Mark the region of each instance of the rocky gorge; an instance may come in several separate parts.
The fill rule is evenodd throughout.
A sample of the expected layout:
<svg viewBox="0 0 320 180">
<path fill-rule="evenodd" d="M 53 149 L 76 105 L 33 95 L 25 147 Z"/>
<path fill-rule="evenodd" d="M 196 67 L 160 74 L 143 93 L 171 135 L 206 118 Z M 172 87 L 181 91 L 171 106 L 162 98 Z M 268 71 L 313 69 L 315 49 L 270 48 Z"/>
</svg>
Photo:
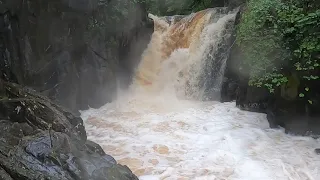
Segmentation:
<svg viewBox="0 0 320 180">
<path fill-rule="evenodd" d="M 130 83 L 136 66 L 139 62 L 142 52 L 146 48 L 153 30 L 153 22 L 147 18 L 147 9 L 146 4 L 142 2 L 134 3 L 128 0 L 111 1 L 107 0 L 57 0 L 53 1 L 27 0 L 2 0 L 0 6 L 0 110 L 1 122 L 0 143 L 0 179 L 8 180 L 15 179 L 126 179 L 138 179 L 128 167 L 120 165 L 97 144 L 88 140 L 82 119 L 78 117 L 78 111 L 89 107 L 98 108 L 108 102 L 112 101 L 116 95 L 118 88 L 126 88 Z M 232 39 L 226 48 L 230 50 L 221 91 L 221 102 L 236 101 L 237 106 L 242 110 L 266 113 L 271 128 L 284 127 L 288 133 L 317 137 L 320 133 L 320 91 L 316 89 L 320 84 L 316 81 L 310 82 L 297 78 L 293 69 L 285 69 L 288 76 L 292 79 L 271 93 L 267 89 L 249 86 L 249 68 L 243 64 L 244 56 L 240 45 L 233 43 L 237 37 L 235 31 Z M 231 0 L 229 1 L 212 1 L 209 7 L 222 6 L 227 6 L 231 9 L 241 6 L 234 25 L 241 23 L 241 16 L 245 10 L 243 1 Z M 305 88 L 307 83 L 314 92 L 307 94 L 312 103 L 299 98 L 299 92 Z"/>
</svg>

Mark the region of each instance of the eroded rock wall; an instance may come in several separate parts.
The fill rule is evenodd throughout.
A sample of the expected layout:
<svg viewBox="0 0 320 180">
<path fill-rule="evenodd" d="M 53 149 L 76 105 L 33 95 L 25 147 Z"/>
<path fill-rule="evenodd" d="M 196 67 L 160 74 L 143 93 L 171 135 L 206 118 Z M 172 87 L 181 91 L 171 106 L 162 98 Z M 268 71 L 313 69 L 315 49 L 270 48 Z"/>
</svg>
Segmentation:
<svg viewBox="0 0 320 180">
<path fill-rule="evenodd" d="M 4 0 L 0 6 L 0 61 L 2 78 L 22 85 L 31 87 L 73 111 L 90 107 L 98 107 L 114 98 L 120 79 L 126 86 L 130 81 L 130 76 L 133 72 L 133 68 L 148 43 L 152 28 L 147 28 L 146 11 L 142 5 L 131 3 L 127 0 L 108 1 L 88 0 L 51 0 L 47 1 L 35 0 Z M 118 14 L 124 11 L 128 14 Z M 119 79 L 120 75 L 125 78 Z"/>
</svg>

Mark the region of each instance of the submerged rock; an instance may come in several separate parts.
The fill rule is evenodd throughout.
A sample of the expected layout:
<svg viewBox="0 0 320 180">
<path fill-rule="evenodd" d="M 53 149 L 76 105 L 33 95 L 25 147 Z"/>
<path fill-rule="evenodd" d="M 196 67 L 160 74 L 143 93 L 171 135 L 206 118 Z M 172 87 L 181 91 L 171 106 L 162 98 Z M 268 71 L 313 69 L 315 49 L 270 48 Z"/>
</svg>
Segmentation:
<svg viewBox="0 0 320 180">
<path fill-rule="evenodd" d="M 122 180 L 137 180 L 138 178 L 132 173 L 130 169 L 117 163 L 114 158 L 106 154 L 99 145 L 91 141 L 88 141 L 82 119 L 65 110 L 61 107 L 46 98 L 39 95 L 34 91 L 6 82 L 2 82 L 0 88 L 2 92 L 0 102 L 0 179 L 9 180 L 13 179 L 36 180 L 44 179 L 85 180 L 89 179 L 98 180 L 109 180 L 113 179 Z"/>
</svg>

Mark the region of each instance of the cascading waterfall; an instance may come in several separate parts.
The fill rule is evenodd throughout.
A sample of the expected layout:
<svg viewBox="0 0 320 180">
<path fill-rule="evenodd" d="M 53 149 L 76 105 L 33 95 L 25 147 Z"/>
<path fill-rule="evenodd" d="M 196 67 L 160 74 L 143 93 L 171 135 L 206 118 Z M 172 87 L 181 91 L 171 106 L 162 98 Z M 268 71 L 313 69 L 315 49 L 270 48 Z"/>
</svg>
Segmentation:
<svg viewBox="0 0 320 180">
<path fill-rule="evenodd" d="M 154 20 L 155 27 L 151 42 L 144 53 L 141 61 L 136 73 L 134 84 L 136 86 L 140 86 L 151 91 L 161 93 L 165 92 L 174 93 L 180 98 L 184 99 L 203 100 L 211 96 L 219 94 L 224 73 L 226 61 L 228 57 L 227 51 L 234 24 L 236 14 L 238 9 L 230 12 L 225 8 L 208 9 L 186 16 L 157 17 L 151 14 L 148 16 Z"/>
<path fill-rule="evenodd" d="M 88 138 L 100 144 L 106 153 L 111 155 L 121 164 L 126 165 L 142 180 L 272 180 L 320 180 L 319 170 L 320 164 L 319 158 L 314 155 L 313 150 L 318 147 L 319 141 L 308 137 L 298 137 L 285 134 L 283 130 L 270 130 L 264 114 L 241 111 L 235 107 L 235 103 L 221 103 L 213 101 L 202 101 L 217 99 L 221 88 L 228 52 L 232 42 L 230 42 L 237 10 L 228 12 L 226 8 L 216 8 L 202 11 L 186 16 L 159 17 L 149 14 L 155 23 L 154 32 L 150 43 L 142 56 L 141 62 L 136 71 L 132 86 L 126 91 L 118 94 L 118 99 L 98 109 L 91 109 L 81 113 L 85 122 Z"/>
</svg>

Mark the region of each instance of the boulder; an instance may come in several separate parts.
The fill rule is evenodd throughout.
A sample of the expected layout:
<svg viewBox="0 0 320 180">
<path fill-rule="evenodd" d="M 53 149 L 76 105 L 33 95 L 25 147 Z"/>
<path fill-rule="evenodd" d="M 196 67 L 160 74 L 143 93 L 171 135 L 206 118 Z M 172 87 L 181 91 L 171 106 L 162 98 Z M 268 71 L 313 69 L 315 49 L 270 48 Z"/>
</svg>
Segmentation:
<svg viewBox="0 0 320 180">
<path fill-rule="evenodd" d="M 92 141 L 88 141 L 82 119 L 75 116 L 71 113 L 42 95 L 40 95 L 31 89 L 23 88 L 18 85 L 1 81 L 0 86 L 0 179 L 9 180 L 17 179 L 32 180 L 48 179 L 85 180 L 89 179 L 96 180 L 139 180 L 128 167 L 118 164 L 114 158 L 106 154 L 100 146 Z"/>
</svg>

